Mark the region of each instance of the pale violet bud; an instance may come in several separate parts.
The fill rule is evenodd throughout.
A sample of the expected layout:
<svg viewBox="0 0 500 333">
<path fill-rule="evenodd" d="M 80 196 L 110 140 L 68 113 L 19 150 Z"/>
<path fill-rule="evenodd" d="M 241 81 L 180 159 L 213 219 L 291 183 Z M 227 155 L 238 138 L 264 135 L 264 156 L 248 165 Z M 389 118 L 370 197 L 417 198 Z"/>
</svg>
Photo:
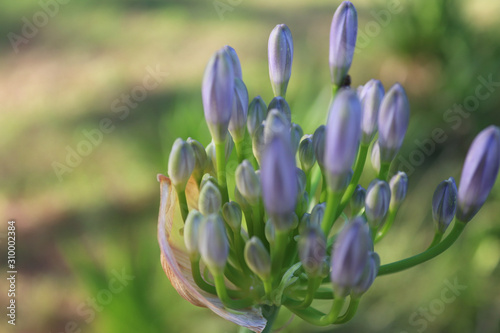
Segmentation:
<svg viewBox="0 0 500 333">
<path fill-rule="evenodd" d="M 236 169 L 235 175 L 235 179 L 236 185 L 239 191 L 244 198 L 252 205 L 258 204 L 261 194 L 260 178 L 256 174 L 252 165 L 248 160 L 244 160 Z"/>
<path fill-rule="evenodd" d="M 276 135 L 270 141 L 265 148 L 262 160 L 261 169 L 261 175 L 262 195 L 266 211 L 275 224 L 275 227 L 280 230 L 289 230 L 291 223 L 290 215 L 294 212 L 297 201 L 298 190 L 297 185 L 297 175 L 294 155 L 292 153 L 288 136 Z"/>
<path fill-rule="evenodd" d="M 351 66 L 356 43 L 358 25 L 357 18 L 357 12 L 353 4 L 348 1 L 344 1 L 337 9 L 332 20 L 330 34 L 330 45 L 329 60 L 332 85 L 341 86 Z"/>
<path fill-rule="evenodd" d="M 268 112 L 273 109 L 276 109 L 285 116 L 289 123 L 291 123 L 291 110 L 288 103 L 287 102 L 283 97 L 279 96 L 278 96 L 274 98 L 273 98 L 269 104 L 268 107 Z"/>
<path fill-rule="evenodd" d="M 441 182 L 437 187 L 434 193 L 432 200 L 432 211 L 433 219 L 439 232 L 444 233 L 451 222 L 455 216 L 457 205 L 457 189 L 455 181 L 453 177 L 446 180 Z"/>
<path fill-rule="evenodd" d="M 228 53 L 223 48 L 215 53 L 207 65 L 204 75 L 202 86 L 202 96 L 205 118 L 214 142 L 223 142 L 226 138 L 229 123 L 233 107 L 234 93 L 234 74 L 233 63 Z"/>
<path fill-rule="evenodd" d="M 184 189 L 194 169 L 195 165 L 195 154 L 191 146 L 185 141 L 179 138 L 174 141 L 169 157 L 168 166 L 168 173 L 172 182 L 174 186 L 180 189 Z"/>
<path fill-rule="evenodd" d="M 199 229 L 201 224 L 203 220 L 203 215 L 199 212 L 194 209 L 189 212 L 184 225 L 183 237 L 184 235 L 184 241 L 186 248 L 191 260 L 199 258 Z"/>
<path fill-rule="evenodd" d="M 199 235 L 199 248 L 202 259 L 209 269 L 212 274 L 223 274 L 229 255 L 229 244 L 224 224 L 221 217 L 217 214 L 213 214 L 205 217 L 200 226 Z"/>
<path fill-rule="evenodd" d="M 271 220 L 268 220 L 265 225 L 265 236 L 270 245 L 274 244 L 276 231 L 274 224 Z"/>
<path fill-rule="evenodd" d="M 350 201 L 351 212 L 352 216 L 354 216 L 359 215 L 364 208 L 365 207 L 366 191 L 362 186 L 358 185 L 357 185 L 354 191 Z"/>
<path fill-rule="evenodd" d="M 199 185 L 200 191 L 208 181 L 215 185 L 218 186 L 218 182 L 216 178 L 213 176 L 207 173 L 205 174 L 204 174 L 200 183 L 200 187 Z"/>
<path fill-rule="evenodd" d="M 299 224 L 299 234 L 303 233 L 307 228 L 311 226 L 311 214 L 308 213 L 304 213 L 301 218 Z"/>
<path fill-rule="evenodd" d="M 346 188 L 352 175 L 352 166 L 356 158 L 361 134 L 360 123 L 361 105 L 356 93 L 350 89 L 341 89 L 335 99 L 330 109 L 328 121 L 326 129 L 326 136 L 324 160 L 324 166 L 326 179 L 330 190 L 338 192 Z"/>
<path fill-rule="evenodd" d="M 307 179 L 306 175 L 302 169 L 298 168 L 297 169 L 297 180 L 298 196 L 299 198 L 303 196 L 305 192 L 307 183 Z"/>
<path fill-rule="evenodd" d="M 491 125 L 478 134 L 468 151 L 464 164 L 461 176 L 458 192 L 458 200 L 457 217 L 460 221 L 467 222 L 473 218 L 485 202 L 494 184 L 498 174 L 500 162 L 500 128 L 496 126 Z"/>
<path fill-rule="evenodd" d="M 302 169 L 306 172 L 310 171 L 314 165 L 316 161 L 313 143 L 312 139 L 312 135 L 305 135 L 302 139 L 299 145 L 299 160 L 301 164 Z"/>
<path fill-rule="evenodd" d="M 273 91 L 275 96 L 285 96 L 287 87 L 291 74 L 293 55 L 293 42 L 290 29 L 284 24 L 279 24 L 271 32 L 268 43 L 268 53 L 269 73 Z"/>
<path fill-rule="evenodd" d="M 228 201 L 230 202 L 225 203 L 222 208 L 222 214 L 224 219 L 233 231 L 239 232 L 241 227 L 242 219 L 242 211 L 238 203 L 237 203 L 233 201 Z"/>
<path fill-rule="evenodd" d="M 376 171 L 377 175 L 380 171 L 380 150 L 378 142 L 378 140 L 373 144 L 371 154 L 371 162 L 373 169 Z"/>
<path fill-rule="evenodd" d="M 208 163 L 208 158 L 205 149 L 201 143 L 191 138 L 188 138 L 187 142 L 193 150 L 195 158 L 195 163 L 193 171 L 193 175 L 199 184 L 201 180 L 207 169 Z"/>
<path fill-rule="evenodd" d="M 246 242 L 244 252 L 244 257 L 246 262 L 248 266 L 260 279 L 264 280 L 268 280 L 271 275 L 271 259 L 269 254 L 262 242 L 258 237 L 254 236 Z"/>
<path fill-rule="evenodd" d="M 380 265 L 380 258 L 376 252 L 371 252 L 363 276 L 357 285 L 353 286 L 351 293 L 353 297 L 358 298 L 368 290 L 374 281 L 377 276 Z"/>
<path fill-rule="evenodd" d="M 315 131 L 313 135 L 313 140 L 315 156 L 319 166 L 322 170 L 324 167 L 324 161 L 325 141 L 325 137 L 326 129 L 325 125 L 320 125 Z"/>
<path fill-rule="evenodd" d="M 380 150 L 380 159 L 382 163 L 390 163 L 399 151 L 404 139 L 408 127 L 409 119 L 409 103 L 404 89 L 399 83 L 395 83 L 384 97 L 381 104 L 378 119 L 378 131 L 379 133 L 378 142 Z"/>
<path fill-rule="evenodd" d="M 268 113 L 265 123 L 264 130 L 264 142 L 269 143 L 271 138 L 277 135 L 290 135 L 290 124 L 283 114 L 275 109 L 271 109 Z"/>
<path fill-rule="evenodd" d="M 319 226 L 308 226 L 301 234 L 298 243 L 298 247 L 299 257 L 303 267 L 307 274 L 311 277 L 315 277 L 322 274 L 323 263 L 326 256 L 326 237 Z"/>
<path fill-rule="evenodd" d="M 378 80 L 372 79 L 364 86 L 361 99 L 362 106 L 361 121 L 362 136 L 361 143 L 367 145 L 371 142 L 377 131 L 378 115 L 381 103 L 385 92 L 382 83 Z"/>
<path fill-rule="evenodd" d="M 248 107 L 247 128 L 249 134 L 253 137 L 253 135 L 258 126 L 266 119 L 267 115 L 267 107 L 265 103 L 261 97 L 257 95 L 252 101 Z"/>
<path fill-rule="evenodd" d="M 249 98 L 247 89 L 243 81 L 238 78 L 235 78 L 235 93 L 233 106 L 232 113 L 229 124 L 228 129 L 234 141 L 241 142 L 244 138 L 246 128 L 248 109 Z"/>
<path fill-rule="evenodd" d="M 265 131 L 265 122 L 264 122 L 258 126 L 255 131 L 252 138 L 252 149 L 254 156 L 259 164 L 259 166 L 262 162 L 262 155 L 264 150 L 265 144 L 264 129 Z"/>
<path fill-rule="evenodd" d="M 392 177 L 389 184 L 390 184 L 391 193 L 390 208 L 392 210 L 399 208 L 399 207 L 406 197 L 407 192 L 408 188 L 408 178 L 405 172 L 400 171 Z"/>
<path fill-rule="evenodd" d="M 240 61 L 235 50 L 231 46 L 227 45 L 223 47 L 225 48 L 224 49 L 229 56 L 233 64 L 234 76 L 239 79 L 242 80 L 242 73 Z"/>
<path fill-rule="evenodd" d="M 198 200 L 198 206 L 199 210 L 202 214 L 206 216 L 212 214 L 217 214 L 221 208 L 222 200 L 220 192 L 217 186 L 210 181 L 205 183 L 201 189 Z"/>
<path fill-rule="evenodd" d="M 373 228 L 377 228 L 382 225 L 386 218 L 389 207 L 391 196 L 391 191 L 388 183 L 384 181 L 378 179 L 374 179 L 370 184 L 368 188 L 366 193 L 365 206 L 365 212 L 369 225 Z"/>
<path fill-rule="evenodd" d="M 312 209 L 311 213 L 310 220 L 311 225 L 320 227 L 325 213 L 326 207 L 326 202 L 318 204 Z"/>
<path fill-rule="evenodd" d="M 346 224 L 339 234 L 334 244 L 331 257 L 331 269 L 330 278 L 333 285 L 335 297 L 344 297 L 348 295 L 351 289 L 359 284 L 363 276 L 369 258 L 369 254 L 373 246 L 368 227 L 362 217 L 358 217 Z"/>
<path fill-rule="evenodd" d="M 292 123 L 291 128 L 291 138 L 292 152 L 296 153 L 298 149 L 300 142 L 300 141 L 303 136 L 303 131 L 300 125 L 296 124 L 297 123 Z"/>
</svg>

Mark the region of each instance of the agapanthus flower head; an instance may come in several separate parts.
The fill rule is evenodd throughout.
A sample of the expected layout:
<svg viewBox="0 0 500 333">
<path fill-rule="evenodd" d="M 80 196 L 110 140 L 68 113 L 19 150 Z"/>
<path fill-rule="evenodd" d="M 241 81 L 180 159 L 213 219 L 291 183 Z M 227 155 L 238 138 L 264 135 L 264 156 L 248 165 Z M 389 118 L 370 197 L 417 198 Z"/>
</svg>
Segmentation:
<svg viewBox="0 0 500 333">
<path fill-rule="evenodd" d="M 248 133 L 252 136 L 255 131 L 260 124 L 266 119 L 267 115 L 267 107 L 265 103 L 261 97 L 257 95 L 250 103 L 248 107 L 248 111 L 247 124 Z"/>
<path fill-rule="evenodd" d="M 432 209 L 433 219 L 439 232 L 444 233 L 451 222 L 455 216 L 457 205 L 457 189 L 455 181 L 453 177 L 450 178 L 441 182 L 437 187 L 434 193 L 432 200 Z"/>
<path fill-rule="evenodd" d="M 178 187 L 182 189 L 186 186 L 187 182 L 191 175 L 194 169 L 196 161 L 194 152 L 191 146 L 185 141 L 179 138 L 174 141 L 169 157 L 168 168 L 168 172 L 174 186 Z"/>
<path fill-rule="evenodd" d="M 248 106 L 249 100 L 247 88 L 241 79 L 235 77 L 235 91 L 234 96 L 232 113 L 228 127 L 229 132 L 232 136 L 233 140 L 239 142 L 243 140 L 244 138 L 247 122 Z"/>
<path fill-rule="evenodd" d="M 494 184 L 498 174 L 500 163 L 500 128 L 492 125 L 488 127 L 478 134 L 472 143 L 467 154 L 462 171 L 458 192 L 458 197 L 457 218 L 464 222 L 468 222 L 475 216 L 486 200 Z"/>
<path fill-rule="evenodd" d="M 365 211 L 368 223 L 373 228 L 377 228 L 384 222 L 388 212 L 391 196 L 391 192 L 389 184 L 383 180 L 375 179 L 370 184 L 368 188 L 366 193 L 365 204 Z"/>
<path fill-rule="evenodd" d="M 357 36 L 358 23 L 357 20 L 357 12 L 353 4 L 349 1 L 343 1 L 341 5 L 337 8 L 332 20 L 330 34 L 330 47 L 329 60 L 332 85 L 341 86 L 351 66 L 355 48 Z"/>
<path fill-rule="evenodd" d="M 381 103 L 385 92 L 382 83 L 378 80 L 372 79 L 364 86 L 361 95 L 362 110 L 361 117 L 361 124 L 362 134 L 361 143 L 367 145 L 371 142 L 377 131 L 378 115 Z"/>
<path fill-rule="evenodd" d="M 233 108 L 234 92 L 234 76 L 233 62 L 226 49 L 219 49 L 213 56 L 207 65 L 204 75 L 202 86 L 202 96 L 205 118 L 213 139 L 216 142 L 223 142 L 227 135 L 227 131 Z"/>
<path fill-rule="evenodd" d="M 278 24 L 272 31 L 269 37 L 268 46 L 268 51 L 269 73 L 273 91 L 275 96 L 285 96 L 289 80 L 291 76 L 292 63 L 293 59 L 293 41 L 290 29 L 284 24 Z"/>
</svg>

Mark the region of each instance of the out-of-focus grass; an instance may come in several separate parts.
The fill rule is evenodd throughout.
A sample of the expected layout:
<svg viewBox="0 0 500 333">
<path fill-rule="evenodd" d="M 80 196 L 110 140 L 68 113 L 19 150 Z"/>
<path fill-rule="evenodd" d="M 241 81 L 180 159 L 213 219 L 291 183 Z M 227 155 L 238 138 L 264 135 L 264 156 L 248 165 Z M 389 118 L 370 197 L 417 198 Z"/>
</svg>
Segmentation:
<svg viewBox="0 0 500 333">
<path fill-rule="evenodd" d="M 165 171 L 170 147 L 176 137 L 193 137 L 206 144 L 210 138 L 203 120 L 200 89 L 204 66 L 213 52 L 226 43 L 237 49 L 243 68 L 243 75 L 251 97 L 261 94 L 267 103 L 272 98 L 267 69 L 267 37 L 276 23 L 288 23 L 294 36 L 295 50 L 293 73 L 287 96 L 295 119 L 308 133 L 325 120 L 329 96 L 328 39 L 330 20 L 339 1 L 243 1 L 220 20 L 211 1 L 110 1 L 103 3 L 94 0 L 61 5 L 57 14 L 16 54 L 6 37 L 9 32 L 21 33 L 23 17 L 31 18 L 41 7 L 35 2 L 19 1 L 2 4 L 0 22 L 0 98 L 2 102 L 0 142 L 0 210 L 17 220 L 19 265 L 18 324 L 19 332 L 62 332 L 72 320 L 85 332 L 141 331 L 146 332 L 235 332 L 235 328 L 205 309 L 196 308 L 178 296 L 162 272 L 156 240 L 156 219 L 159 197 L 155 174 Z M 390 235 L 377 248 L 384 262 L 400 259 L 426 248 L 434 230 L 430 220 L 430 199 L 437 183 L 451 176 L 459 178 L 463 158 L 474 135 L 490 123 L 500 124 L 500 94 L 495 91 L 455 129 L 442 116 L 447 110 L 475 93 L 479 75 L 500 82 L 500 44 L 495 13 L 499 6 L 494 0 L 470 3 L 441 1 L 401 2 L 402 9 L 356 54 L 351 72 L 354 86 L 374 77 L 382 80 L 387 90 L 396 80 L 406 86 L 413 109 L 409 132 L 400 155 L 408 161 L 418 146 L 414 141 L 427 139 L 434 128 L 442 128 L 449 138 L 411 172 L 409 196 Z M 452 250 L 430 262 L 400 274 L 379 278 L 363 300 L 354 322 L 336 329 L 340 332 L 415 332 L 420 327 L 409 322 L 413 313 L 439 299 L 446 280 L 457 280 L 468 288 L 440 313 L 427 322 L 426 332 L 498 332 L 500 316 L 500 228 L 498 222 L 500 185 L 496 184 L 488 202 Z M 81 163 L 59 181 L 51 165 L 54 161 L 65 163 L 67 145 L 74 149 L 85 139 L 82 132 L 96 129 L 103 118 L 110 118 L 115 126 Z M 169 75 L 122 120 L 112 109 L 113 101 L 142 83 L 148 67 L 158 66 Z M 124 270 L 136 277 L 87 323 L 81 306 L 107 289 L 114 270 Z M 359 1 L 360 33 L 368 33 L 367 25 L 376 21 L 373 11 L 387 10 L 388 2 Z M 295 332 L 319 330 L 295 319 L 285 331 Z M 285 323 L 291 315 L 283 310 L 278 323 Z"/>
</svg>

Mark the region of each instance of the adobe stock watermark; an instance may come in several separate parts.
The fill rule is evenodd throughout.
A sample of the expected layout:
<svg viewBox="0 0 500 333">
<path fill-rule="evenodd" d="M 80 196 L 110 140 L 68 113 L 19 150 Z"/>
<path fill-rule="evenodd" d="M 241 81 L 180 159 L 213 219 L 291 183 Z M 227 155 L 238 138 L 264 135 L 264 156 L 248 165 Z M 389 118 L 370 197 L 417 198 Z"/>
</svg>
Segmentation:
<svg viewBox="0 0 500 333">
<path fill-rule="evenodd" d="M 111 271 L 113 277 L 109 280 L 107 288 L 99 290 L 94 297 L 88 297 L 85 301 L 80 303 L 76 308 L 76 312 L 83 322 L 88 325 L 94 321 L 96 317 L 96 313 L 99 313 L 103 311 L 105 307 L 112 303 L 116 295 L 123 291 L 125 287 L 129 285 L 129 283 L 135 279 L 135 276 L 128 274 L 123 267 L 121 273 L 115 270 Z M 69 321 L 64 325 L 64 330 L 56 333 L 81 333 L 83 324 L 82 322 L 78 323 L 77 321 Z"/>
<path fill-rule="evenodd" d="M 467 289 L 467 286 L 459 283 L 456 276 L 453 281 L 445 280 L 444 285 L 438 297 L 432 300 L 424 306 L 419 307 L 412 313 L 410 315 L 408 319 L 409 325 L 413 327 L 414 329 L 410 331 L 402 331 L 399 333 L 408 333 L 415 332 L 422 333 L 428 328 L 429 324 L 435 321 L 437 317 L 445 311 L 447 305 L 452 303 L 460 296 L 463 291 Z"/>
<path fill-rule="evenodd" d="M 51 165 L 55 174 L 60 182 L 63 180 L 63 176 L 73 172 L 82 162 L 84 157 L 89 156 L 103 141 L 104 135 L 112 133 L 116 128 L 115 124 L 117 120 L 121 121 L 125 120 L 138 105 L 147 98 L 149 92 L 157 88 L 169 74 L 161 70 L 160 65 L 156 65 L 156 68 L 149 66 L 145 69 L 147 73 L 143 78 L 142 83 L 133 87 L 128 93 L 123 93 L 117 98 L 111 102 L 110 111 L 118 117 L 114 120 L 109 117 L 102 118 L 97 126 L 89 130 L 82 130 L 83 139 L 78 142 L 75 146 L 65 145 L 66 156 L 63 162 L 53 161 Z"/>
<path fill-rule="evenodd" d="M 55 17 L 59 12 L 60 6 L 68 4 L 71 0 L 41 0 L 37 2 L 41 9 L 37 11 L 30 17 L 23 16 L 21 20 L 23 24 L 20 33 L 8 32 L 7 37 L 15 53 L 19 52 L 20 45 L 27 44 L 38 35 L 39 31 L 49 23 L 51 19 Z"/>
<path fill-rule="evenodd" d="M 464 98 L 461 104 L 456 103 L 450 108 L 443 113 L 443 120 L 449 125 L 452 130 L 457 130 L 462 124 L 464 119 L 470 118 L 468 117 L 479 108 L 481 101 L 487 100 L 500 85 L 500 81 L 494 81 L 492 73 L 486 78 L 481 75 L 477 77 L 478 84 L 474 87 L 474 93 Z M 398 166 L 398 170 L 406 172 L 409 177 L 415 170 L 415 168 L 421 166 L 425 161 L 429 157 L 435 152 L 437 144 L 443 144 L 448 138 L 443 128 L 437 127 L 432 130 L 429 138 L 422 140 L 414 140 L 415 147 L 406 158 L 401 155 L 397 156 Z"/>
<path fill-rule="evenodd" d="M 236 7 L 240 5 L 243 1 L 244 0 L 214 0 L 213 3 L 214 8 L 218 15 L 220 20 L 224 20 L 224 16 L 226 12 L 233 12 L 235 8 Z"/>
</svg>

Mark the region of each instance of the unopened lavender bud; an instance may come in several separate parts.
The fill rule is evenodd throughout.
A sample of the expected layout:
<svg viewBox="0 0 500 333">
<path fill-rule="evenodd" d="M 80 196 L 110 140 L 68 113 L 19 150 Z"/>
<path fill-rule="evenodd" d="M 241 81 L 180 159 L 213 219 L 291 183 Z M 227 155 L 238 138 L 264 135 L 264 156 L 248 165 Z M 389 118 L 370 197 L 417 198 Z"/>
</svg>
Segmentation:
<svg viewBox="0 0 500 333">
<path fill-rule="evenodd" d="M 341 86 L 351 66 L 355 48 L 358 27 L 356 10 L 353 4 L 348 1 L 344 1 L 337 9 L 333 17 L 330 32 L 330 47 L 329 60 L 332 85 Z"/>
<path fill-rule="evenodd" d="M 210 182 L 206 182 L 201 189 L 199 196 L 198 203 L 198 207 L 201 213 L 206 216 L 212 214 L 217 214 L 221 207 L 222 201 L 221 194 L 217 186 Z"/>
<path fill-rule="evenodd" d="M 261 179 L 263 199 L 266 211 L 275 224 L 275 227 L 280 230 L 289 230 L 290 226 L 290 215 L 294 212 L 297 201 L 298 188 L 297 187 L 297 175 L 295 163 L 295 158 L 291 150 L 289 139 L 285 136 L 278 135 L 273 137 L 266 147 L 264 151 L 261 167 Z"/>
<path fill-rule="evenodd" d="M 304 213 L 301 218 L 299 224 L 299 234 L 302 234 L 307 228 L 311 226 L 311 214 L 307 213 Z"/>
<path fill-rule="evenodd" d="M 323 262 L 326 256 L 326 237 L 319 226 L 308 226 L 301 234 L 298 243 L 299 258 L 307 274 L 311 277 L 315 277 L 321 275 L 322 271 Z"/>
<path fill-rule="evenodd" d="M 297 169 L 297 180 L 298 196 L 299 198 L 302 197 L 305 192 L 306 188 L 307 179 L 306 175 L 302 169 L 298 168 Z"/>
<path fill-rule="evenodd" d="M 245 245 L 244 254 L 245 260 L 248 266 L 260 279 L 264 280 L 268 280 L 271 275 L 271 259 L 269 254 L 262 242 L 258 237 L 254 236 L 248 240 Z"/>
<path fill-rule="evenodd" d="M 363 276 L 370 252 L 373 245 L 368 228 L 362 217 L 357 217 L 346 225 L 339 234 L 334 244 L 331 257 L 331 271 L 330 276 L 334 289 L 335 297 L 344 297 L 348 295 L 351 289 L 359 284 Z"/>
<path fill-rule="evenodd" d="M 191 260 L 199 258 L 199 229 L 201 224 L 203 220 L 203 215 L 199 212 L 193 209 L 189 213 L 185 222 L 184 227 L 184 241 L 187 251 Z"/>
<path fill-rule="evenodd" d="M 264 130 L 264 139 L 266 143 L 270 142 L 272 137 L 278 135 L 290 135 L 290 124 L 283 114 L 275 109 L 271 109 L 268 113 L 265 123 Z"/>
<path fill-rule="evenodd" d="M 432 200 L 432 209 L 433 219 L 439 232 L 444 233 L 451 222 L 455 216 L 457 205 L 457 189 L 455 181 L 453 177 L 450 178 L 441 182 L 437 187 L 434 193 Z"/>
<path fill-rule="evenodd" d="M 352 291 L 351 289 L 352 296 L 358 298 L 368 290 L 374 281 L 377 276 L 380 265 L 380 258 L 376 252 L 371 252 L 363 276 L 357 285 L 353 286 Z"/>
<path fill-rule="evenodd" d="M 253 99 L 248 107 L 248 111 L 247 124 L 248 133 L 253 137 L 253 135 L 258 126 L 266 119 L 267 115 L 267 107 L 265 103 L 261 97 L 258 96 Z"/>
<path fill-rule="evenodd" d="M 202 259 L 210 270 L 212 274 L 223 274 L 227 261 L 229 253 L 229 244 L 224 224 L 221 217 L 217 214 L 213 214 L 205 217 L 200 226 L 199 233 L 199 248 Z"/>
<path fill-rule="evenodd" d="M 241 79 L 235 77 L 235 93 L 233 106 L 232 113 L 229 124 L 228 129 L 234 141 L 239 142 L 243 140 L 245 135 L 247 120 L 249 98 L 247 89 L 245 85 Z"/>
<path fill-rule="evenodd" d="M 241 81 L 242 79 L 242 73 L 240 61 L 235 50 L 231 46 L 227 45 L 223 47 L 225 48 L 224 49 L 229 56 L 233 65 L 234 75 L 235 77 L 240 79 Z"/>
<path fill-rule="evenodd" d="M 231 228 L 234 232 L 235 231 L 239 232 L 241 227 L 242 219 L 242 211 L 238 203 L 237 203 L 233 201 L 228 201 L 230 202 L 225 203 L 222 208 L 222 213 L 223 217 L 226 222 Z"/>
<path fill-rule="evenodd" d="M 303 131 L 299 124 L 293 123 L 292 123 L 290 132 L 291 138 L 292 152 L 296 153 L 298 149 L 300 142 L 300 141 L 303 136 Z"/>
<path fill-rule="evenodd" d="M 268 220 L 265 225 L 265 236 L 270 245 L 274 244 L 276 231 L 274 224 L 271 220 Z"/>
<path fill-rule="evenodd" d="M 365 212 L 369 225 L 373 228 L 377 228 L 382 225 L 386 218 L 389 207 L 391 196 L 391 191 L 388 183 L 378 179 L 374 179 L 370 184 L 368 188 L 366 193 L 365 206 Z"/>
<path fill-rule="evenodd" d="M 338 192 L 346 188 L 352 174 L 352 166 L 355 160 L 357 154 L 361 132 L 360 125 L 360 121 L 361 107 L 360 102 L 355 92 L 349 89 L 341 89 L 334 100 L 330 109 L 326 132 L 325 152 L 324 161 L 325 174 L 330 190 Z"/>
<path fill-rule="evenodd" d="M 226 137 L 229 123 L 233 107 L 234 93 L 234 74 L 233 63 L 229 55 L 224 48 L 215 53 L 207 65 L 204 75 L 202 87 L 202 96 L 205 118 L 213 139 L 216 143 L 224 141 Z"/>
<path fill-rule="evenodd" d="M 200 187 L 199 185 L 200 190 L 204 187 L 207 182 L 210 182 L 215 185 L 218 186 L 218 182 L 216 178 L 211 175 L 207 173 L 208 174 L 204 174 L 200 183 Z"/>
<path fill-rule="evenodd" d="M 189 137 L 187 141 L 193 150 L 195 158 L 195 163 L 193 171 L 193 175 L 196 180 L 199 185 L 201 180 L 207 169 L 208 163 L 208 158 L 205 149 L 201 143 Z"/>
<path fill-rule="evenodd" d="M 389 184 L 390 184 L 391 193 L 390 208 L 392 210 L 399 208 L 399 207 L 406 197 L 407 192 L 408 188 L 408 177 L 405 172 L 400 171 L 392 177 Z"/>
<path fill-rule="evenodd" d="M 311 225 L 315 226 L 320 227 L 325 213 L 326 207 L 326 203 L 320 203 L 322 204 L 317 204 L 312 210 L 310 219 Z"/>
<path fill-rule="evenodd" d="M 254 156 L 259 164 L 259 166 L 262 162 L 262 155 L 264 150 L 265 144 L 264 129 L 265 131 L 265 122 L 264 122 L 258 126 L 255 131 L 252 138 L 252 148 Z"/>
<path fill-rule="evenodd" d="M 302 168 L 305 172 L 309 172 L 314 165 L 316 161 L 314 150 L 313 142 L 312 139 L 312 135 L 307 135 L 302 138 L 302 139 L 299 145 L 299 160 L 301 164 Z"/>
<path fill-rule="evenodd" d="M 362 186 L 358 185 L 355 189 L 351 198 L 350 204 L 351 210 L 351 215 L 354 216 L 359 215 L 364 208 L 365 207 L 366 191 Z"/>
<path fill-rule="evenodd" d="M 371 162 L 373 169 L 376 171 L 377 175 L 380 171 L 380 148 L 377 140 L 375 142 L 372 147 L 371 156 Z"/>
<path fill-rule="evenodd" d="M 236 185 L 239 191 L 244 198 L 252 205 L 258 204 L 261 194 L 260 178 L 256 174 L 251 164 L 248 160 L 244 160 L 236 169 L 235 176 Z"/>
<path fill-rule="evenodd" d="M 268 43 L 268 51 L 269 73 L 273 91 L 275 96 L 285 96 L 287 87 L 291 74 L 293 55 L 293 42 L 290 29 L 284 24 L 279 24 L 271 32 Z"/>
<path fill-rule="evenodd" d="M 289 105 L 286 100 L 282 97 L 280 96 L 276 96 L 278 97 L 273 98 L 269 104 L 268 107 L 268 112 L 273 109 L 276 109 L 285 116 L 289 123 L 291 123 L 291 111 Z"/>
<path fill-rule="evenodd" d="M 362 106 L 361 121 L 362 136 L 361 143 L 367 145 L 371 142 L 377 131 L 378 115 L 381 103 L 385 92 L 382 83 L 378 80 L 372 79 L 364 86 L 361 99 Z"/>
<path fill-rule="evenodd" d="M 474 140 L 467 154 L 462 171 L 458 192 L 458 200 L 457 217 L 460 221 L 467 222 L 473 218 L 485 202 L 494 184 L 498 174 L 500 162 L 500 128 L 492 125 L 480 132 Z"/>
<path fill-rule="evenodd" d="M 195 165 L 195 154 L 191 146 L 185 141 L 179 138 L 174 141 L 169 157 L 168 168 L 168 172 L 171 180 L 175 187 L 183 190 L 185 187 L 194 169 Z"/>
<path fill-rule="evenodd" d="M 404 89 L 399 83 L 395 83 L 384 97 L 381 104 L 378 119 L 378 126 L 379 136 L 378 140 L 380 151 L 380 158 L 382 163 L 390 163 L 399 151 L 404 139 L 408 127 L 409 119 L 409 103 Z"/>
<path fill-rule="evenodd" d="M 324 125 L 320 125 L 315 131 L 313 135 L 313 140 L 315 156 L 318 163 L 318 164 L 322 170 L 324 166 L 324 156 L 325 146 L 326 126 Z"/>
</svg>

